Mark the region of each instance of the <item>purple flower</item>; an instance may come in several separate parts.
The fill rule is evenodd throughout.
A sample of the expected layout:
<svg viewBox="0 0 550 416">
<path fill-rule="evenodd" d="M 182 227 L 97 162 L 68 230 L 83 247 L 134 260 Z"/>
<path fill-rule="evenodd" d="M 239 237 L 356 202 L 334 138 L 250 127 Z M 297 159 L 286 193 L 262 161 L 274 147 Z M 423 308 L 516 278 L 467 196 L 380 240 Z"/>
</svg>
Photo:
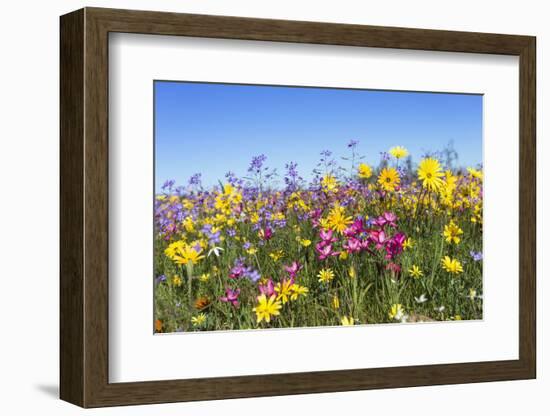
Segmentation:
<svg viewBox="0 0 550 416">
<path fill-rule="evenodd" d="M 350 140 L 350 141 L 347 145 L 348 148 L 350 148 L 354 149 L 357 145 L 359 142 L 356 140 Z"/>
<path fill-rule="evenodd" d="M 242 258 L 235 259 L 235 263 L 233 267 L 232 267 L 230 271 L 229 278 L 234 279 L 241 278 L 244 274 L 246 269 L 243 261 Z"/>
<path fill-rule="evenodd" d="M 260 273 L 256 270 L 252 268 L 247 268 L 245 272 L 245 276 L 250 280 L 253 282 L 257 282 L 261 277 Z"/>
<path fill-rule="evenodd" d="M 209 234 L 208 236 L 209 242 L 210 245 L 214 245 L 221 242 L 220 231 L 217 231 L 217 232 Z"/>
<path fill-rule="evenodd" d="M 399 166 L 395 169 L 398 171 L 399 175 L 401 178 L 405 178 L 407 175 L 407 168 L 404 166 Z"/>
<path fill-rule="evenodd" d="M 196 173 L 192 175 L 188 181 L 188 184 L 192 186 L 199 186 L 201 183 L 201 173 Z"/>
<path fill-rule="evenodd" d="M 253 157 L 247 172 L 255 173 L 259 173 L 262 169 L 264 163 L 267 159 L 267 157 L 263 154 L 259 154 L 261 155 L 255 156 Z"/>
<path fill-rule="evenodd" d="M 234 307 L 238 307 L 239 305 L 238 297 L 240 293 L 240 289 L 232 290 L 233 289 L 227 287 L 226 290 L 226 295 L 219 298 L 220 301 L 225 302 L 231 303 Z"/>
<path fill-rule="evenodd" d="M 225 176 L 228 182 L 229 183 L 233 186 L 238 186 L 242 184 L 242 180 L 238 179 L 235 173 L 231 171 L 230 171 L 226 173 Z"/>
<path fill-rule="evenodd" d="M 163 190 L 168 189 L 170 190 L 173 186 L 175 184 L 175 180 L 166 180 L 162 186 L 162 188 Z"/>
<path fill-rule="evenodd" d="M 246 250 L 250 249 L 251 245 L 251 243 L 247 241 L 243 244 L 243 248 Z"/>
<path fill-rule="evenodd" d="M 159 275 L 155 280 L 156 283 L 158 284 L 162 282 L 166 281 L 167 278 L 166 277 L 163 273 L 162 275 Z"/>
<path fill-rule="evenodd" d="M 257 282 L 261 277 L 260 273 L 252 267 L 248 266 L 244 263 L 244 259 L 242 257 L 237 259 L 236 260 L 234 265 L 231 269 L 229 275 L 229 279 L 237 279 L 245 277 L 253 282 Z"/>
<path fill-rule="evenodd" d="M 289 191 L 295 191 L 298 187 L 299 182 L 303 180 L 299 175 L 297 169 L 297 162 L 288 162 L 285 166 L 287 172 L 284 178 L 285 183 Z"/>
<path fill-rule="evenodd" d="M 470 255 L 474 261 L 481 261 L 483 257 L 482 252 L 470 251 Z"/>
<path fill-rule="evenodd" d="M 210 224 L 206 224 L 202 227 L 201 231 L 206 235 L 209 240 L 209 244 L 212 246 L 218 243 L 220 243 L 221 239 L 219 230 L 214 233 L 212 231 L 212 225 Z"/>
<path fill-rule="evenodd" d="M 237 265 L 232 268 L 229 275 L 229 278 L 234 279 L 236 279 L 241 277 L 244 275 L 245 269 L 243 265 Z"/>
</svg>

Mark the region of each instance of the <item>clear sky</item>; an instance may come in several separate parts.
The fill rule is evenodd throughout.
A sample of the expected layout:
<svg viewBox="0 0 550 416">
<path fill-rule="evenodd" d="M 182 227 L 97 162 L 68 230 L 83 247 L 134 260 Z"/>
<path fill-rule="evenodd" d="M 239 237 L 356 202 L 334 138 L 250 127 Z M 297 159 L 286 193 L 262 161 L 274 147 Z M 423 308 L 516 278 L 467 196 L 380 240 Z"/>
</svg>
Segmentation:
<svg viewBox="0 0 550 416">
<path fill-rule="evenodd" d="M 337 158 L 349 155 L 347 144 L 351 139 L 359 141 L 358 152 L 366 157 L 364 161 L 377 166 L 381 153 L 396 145 L 406 146 L 416 164 L 424 152 L 442 150 L 451 139 L 459 155 L 458 164 L 465 166 L 476 165 L 482 162 L 482 96 L 476 95 L 289 87 L 155 81 L 155 186 L 157 192 L 166 179 L 175 179 L 178 185 L 185 185 L 189 177 L 195 173 L 202 173 L 203 185 L 210 186 L 223 179 L 227 170 L 243 177 L 252 157 L 262 153 L 267 156 L 267 164 L 283 175 L 285 162 L 297 161 L 299 174 L 306 179 L 310 178 L 322 150 L 331 150 Z"/>
</svg>

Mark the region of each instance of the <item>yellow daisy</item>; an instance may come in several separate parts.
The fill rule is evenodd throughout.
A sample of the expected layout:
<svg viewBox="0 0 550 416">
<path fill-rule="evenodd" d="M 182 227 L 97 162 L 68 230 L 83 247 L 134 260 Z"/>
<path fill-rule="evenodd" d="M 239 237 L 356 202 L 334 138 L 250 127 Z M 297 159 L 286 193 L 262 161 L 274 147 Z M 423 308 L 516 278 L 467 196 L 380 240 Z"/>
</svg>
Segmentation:
<svg viewBox="0 0 550 416">
<path fill-rule="evenodd" d="M 372 168 L 368 165 L 364 163 L 360 163 L 358 167 L 358 174 L 359 178 L 366 179 L 370 178 L 372 175 Z"/>
<path fill-rule="evenodd" d="M 339 205 L 335 205 L 330 211 L 327 217 L 327 223 L 329 227 L 335 231 L 341 234 L 348 226 L 348 225 L 352 223 L 352 216 L 346 216 L 345 212 L 345 208 Z"/>
<path fill-rule="evenodd" d="M 331 268 L 327 268 L 320 270 L 320 271 L 317 276 L 319 278 L 319 282 L 323 283 L 327 283 L 333 280 L 335 275 Z"/>
<path fill-rule="evenodd" d="M 463 272 L 463 269 L 461 264 L 458 260 L 450 258 L 449 256 L 445 256 L 441 261 L 443 269 L 452 274 L 458 274 Z"/>
<path fill-rule="evenodd" d="M 459 236 L 463 234 L 463 231 L 452 219 L 449 224 L 445 225 L 443 233 L 443 235 L 445 238 L 446 242 L 451 243 L 457 244 L 461 241 Z"/>
<path fill-rule="evenodd" d="M 419 278 L 423 276 L 423 272 L 418 266 L 414 265 L 408 270 L 408 271 L 411 277 L 415 278 L 415 279 Z"/>
<path fill-rule="evenodd" d="M 205 323 L 206 319 L 206 315 L 203 313 L 201 313 L 196 316 L 193 316 L 191 319 L 193 326 L 200 326 Z"/>
<path fill-rule="evenodd" d="M 257 297 L 258 303 L 252 310 L 256 313 L 257 319 L 257 323 L 260 323 L 263 319 L 267 323 L 269 323 L 272 316 L 276 316 L 280 315 L 280 310 L 282 306 L 280 301 L 277 301 L 275 295 L 272 295 L 268 300 L 265 294 L 263 294 Z"/>
<path fill-rule="evenodd" d="M 422 181 L 423 187 L 431 191 L 438 191 L 443 184 L 443 180 L 441 179 L 444 175 L 444 174 L 439 163 L 436 159 L 432 158 L 426 158 L 421 161 L 418 170 L 418 178 Z"/>
<path fill-rule="evenodd" d="M 390 192 L 395 190 L 396 186 L 400 185 L 400 178 L 398 173 L 396 169 L 392 168 L 384 168 L 380 173 L 378 178 L 378 182 L 381 187 L 386 191 Z"/>
<path fill-rule="evenodd" d="M 397 159 L 400 159 L 405 157 L 408 156 L 409 153 L 407 149 L 401 146 L 394 146 L 396 147 L 392 147 L 389 151 L 390 154 Z"/>
</svg>

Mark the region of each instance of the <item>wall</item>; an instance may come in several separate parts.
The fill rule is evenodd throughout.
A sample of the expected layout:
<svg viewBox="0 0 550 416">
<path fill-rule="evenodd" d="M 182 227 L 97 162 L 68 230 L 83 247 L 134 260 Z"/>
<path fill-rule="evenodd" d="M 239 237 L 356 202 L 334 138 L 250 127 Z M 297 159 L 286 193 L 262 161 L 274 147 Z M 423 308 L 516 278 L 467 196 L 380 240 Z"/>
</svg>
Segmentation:
<svg viewBox="0 0 550 416">
<path fill-rule="evenodd" d="M 549 331 L 542 332 L 544 302 L 550 300 L 550 294 L 543 281 L 543 241 L 550 232 L 547 220 L 543 224 L 542 213 L 548 207 L 541 190 L 548 171 L 541 166 L 550 150 L 544 139 L 545 102 L 550 100 L 550 91 L 545 62 L 550 53 L 550 33 L 544 1 L 412 1 L 374 2 L 341 0 L 337 2 L 321 1 L 255 1 L 239 0 L 223 2 L 213 0 L 171 1 L 83 1 L 54 0 L 46 2 L 4 2 L 0 19 L 2 52 L 0 102 L 0 139 L 2 143 L 0 162 L 2 192 L 5 197 L 0 205 L 0 246 L 3 287 L 0 293 L 0 303 L 3 331 L 0 359 L 1 408 L 3 414 L 25 414 L 33 412 L 61 415 L 77 414 L 82 410 L 57 400 L 58 366 L 58 56 L 58 16 L 83 6 L 97 6 L 319 21 L 537 35 L 538 39 L 538 118 L 539 204 L 538 259 L 539 351 L 538 380 L 346 393 L 149 406 L 120 409 L 92 410 L 88 414 L 116 415 L 213 414 L 277 414 L 281 412 L 327 414 L 343 411 L 355 413 L 425 415 L 500 414 L 536 414 L 549 407 L 550 369 L 543 350 Z"/>
</svg>

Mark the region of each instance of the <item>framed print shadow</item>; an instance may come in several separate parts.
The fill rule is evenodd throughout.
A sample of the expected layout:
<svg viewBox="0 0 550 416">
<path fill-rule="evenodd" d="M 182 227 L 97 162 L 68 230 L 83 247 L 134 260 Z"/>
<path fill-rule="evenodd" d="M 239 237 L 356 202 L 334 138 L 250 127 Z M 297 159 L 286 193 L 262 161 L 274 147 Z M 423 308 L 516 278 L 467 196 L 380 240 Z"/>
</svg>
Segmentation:
<svg viewBox="0 0 550 416">
<path fill-rule="evenodd" d="M 91 8 L 86 8 L 61 16 L 60 75 L 61 192 L 60 293 L 60 398 L 83 407 L 94 407 L 526 379 L 536 378 L 536 154 L 535 37 L 523 36 Z"/>
</svg>

